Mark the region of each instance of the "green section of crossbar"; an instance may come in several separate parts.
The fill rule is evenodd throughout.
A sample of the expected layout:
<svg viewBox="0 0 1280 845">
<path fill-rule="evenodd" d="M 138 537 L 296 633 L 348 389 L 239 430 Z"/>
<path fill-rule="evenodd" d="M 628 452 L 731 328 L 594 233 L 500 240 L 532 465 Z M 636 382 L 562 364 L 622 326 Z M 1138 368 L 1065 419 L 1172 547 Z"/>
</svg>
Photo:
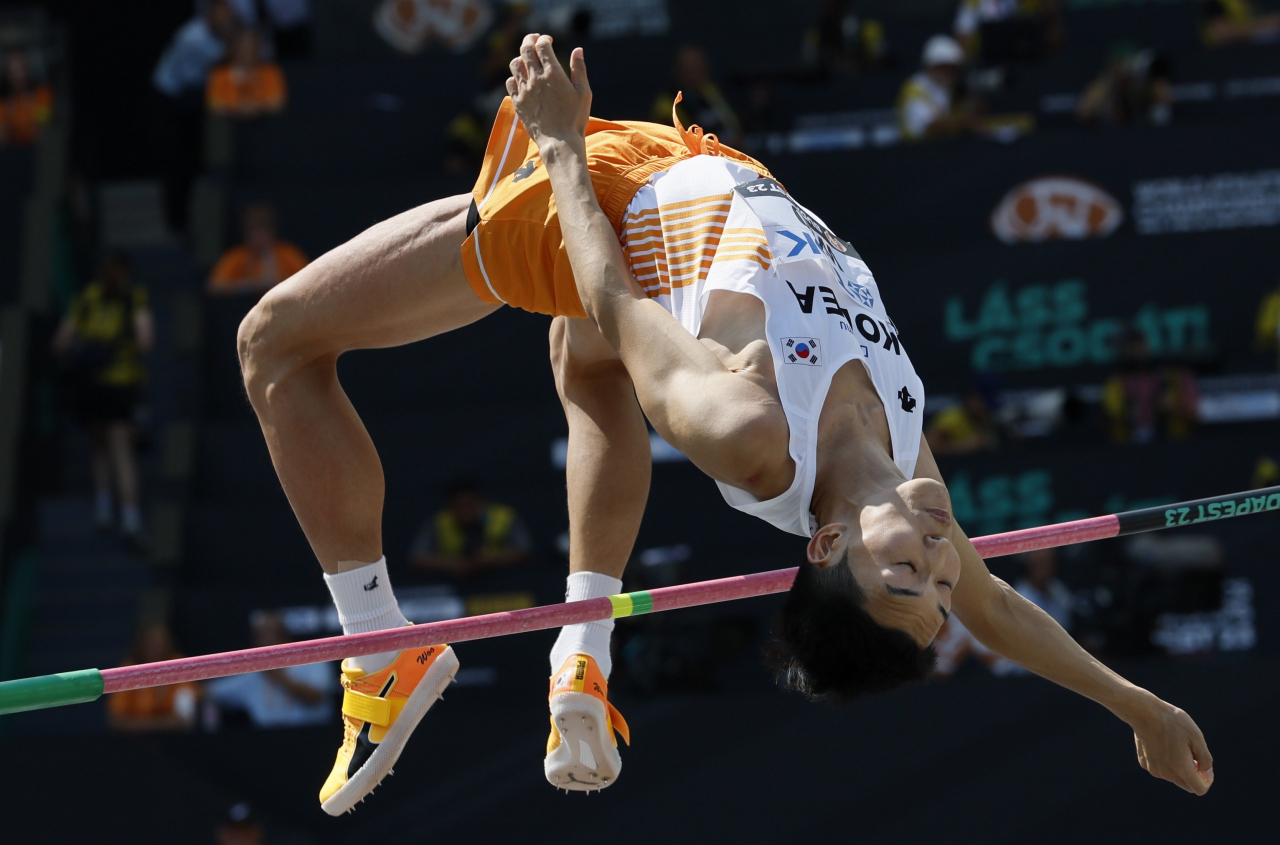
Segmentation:
<svg viewBox="0 0 1280 845">
<path fill-rule="evenodd" d="M 96 669 L 75 671 L 0 682 L 0 715 L 58 706 L 94 701 L 103 694 L 104 682 L 101 673 Z"/>
</svg>

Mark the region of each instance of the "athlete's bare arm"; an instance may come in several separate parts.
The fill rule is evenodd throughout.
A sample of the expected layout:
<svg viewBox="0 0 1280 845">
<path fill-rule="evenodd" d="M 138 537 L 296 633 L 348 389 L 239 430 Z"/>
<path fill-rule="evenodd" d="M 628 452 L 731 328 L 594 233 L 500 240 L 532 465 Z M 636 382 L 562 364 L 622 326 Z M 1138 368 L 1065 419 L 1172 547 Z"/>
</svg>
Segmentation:
<svg viewBox="0 0 1280 845">
<path fill-rule="evenodd" d="M 962 563 L 961 575 L 952 594 L 952 612 L 983 645 L 1024 668 L 1103 705 L 1134 729 L 1138 760 L 1144 769 L 1195 794 L 1204 795 L 1213 783 L 1212 758 L 1202 733 L 1188 714 L 1119 676 L 1079 646 L 1055 620 L 991 573 L 963 531 L 957 530 L 953 538 Z M 926 441 L 922 438 L 916 476 L 943 480 Z"/>
<path fill-rule="evenodd" d="M 646 297 L 630 271 L 616 234 L 597 202 L 587 168 L 584 135 L 591 99 L 581 50 L 575 50 L 571 60 L 572 82 L 555 59 L 550 38 L 530 35 L 522 43 L 521 56 L 512 62 L 513 78 L 507 82 L 518 114 L 544 161 L 555 194 L 562 233 L 584 307 L 610 347 L 616 351 L 631 376 L 640 405 L 659 433 L 711 477 L 742 487 L 748 479 L 789 465 L 785 420 L 772 397 L 757 384 L 730 371 L 715 354 L 684 329 L 663 307 Z"/>
<path fill-rule="evenodd" d="M 557 387 L 568 420 L 569 436 L 566 470 L 570 533 L 570 572 L 591 571 L 621 578 L 640 526 L 648 496 L 651 471 L 651 455 L 648 430 L 630 378 L 621 360 L 590 321 L 560 317 L 553 321 L 550 334 L 551 359 Z"/>
</svg>

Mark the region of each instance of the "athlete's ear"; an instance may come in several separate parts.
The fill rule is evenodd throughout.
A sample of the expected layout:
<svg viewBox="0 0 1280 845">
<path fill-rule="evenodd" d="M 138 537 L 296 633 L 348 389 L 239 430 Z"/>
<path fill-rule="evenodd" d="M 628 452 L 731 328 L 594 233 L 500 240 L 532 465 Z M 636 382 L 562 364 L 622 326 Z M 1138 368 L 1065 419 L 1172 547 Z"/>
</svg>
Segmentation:
<svg viewBox="0 0 1280 845">
<path fill-rule="evenodd" d="M 571 80 L 575 87 L 581 92 L 590 92 L 590 87 L 588 81 L 583 48 L 577 47 L 572 52 L 570 58 L 570 74 Z"/>
<path fill-rule="evenodd" d="M 823 569 L 839 560 L 843 555 L 844 546 L 847 545 L 847 526 L 840 523 L 833 523 L 821 527 L 812 537 L 807 546 L 807 558 L 810 563 Z"/>
</svg>

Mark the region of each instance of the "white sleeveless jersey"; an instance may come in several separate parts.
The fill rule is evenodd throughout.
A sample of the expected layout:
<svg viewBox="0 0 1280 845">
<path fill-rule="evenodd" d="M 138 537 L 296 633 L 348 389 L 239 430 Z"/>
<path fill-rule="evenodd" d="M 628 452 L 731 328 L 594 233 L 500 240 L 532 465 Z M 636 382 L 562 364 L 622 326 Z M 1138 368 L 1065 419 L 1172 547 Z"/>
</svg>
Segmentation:
<svg viewBox="0 0 1280 845">
<path fill-rule="evenodd" d="M 766 308 L 766 326 L 781 403 L 789 425 L 789 450 L 797 468 L 794 481 L 785 494 L 763 501 L 742 490 L 718 482 L 722 495 L 730 505 L 796 535 L 811 536 L 818 526 L 810 511 L 815 479 L 818 420 L 834 374 L 851 359 L 862 361 L 881 399 L 888 421 L 894 462 L 907 479 L 913 478 L 921 440 L 924 390 L 884 305 L 870 270 L 849 244 L 836 237 L 817 216 L 798 205 L 778 184 L 724 158 L 699 155 L 654 175 L 632 200 L 623 222 L 622 240 L 636 280 L 696 338 L 709 295 L 714 289 L 746 293 L 758 297 Z"/>
</svg>

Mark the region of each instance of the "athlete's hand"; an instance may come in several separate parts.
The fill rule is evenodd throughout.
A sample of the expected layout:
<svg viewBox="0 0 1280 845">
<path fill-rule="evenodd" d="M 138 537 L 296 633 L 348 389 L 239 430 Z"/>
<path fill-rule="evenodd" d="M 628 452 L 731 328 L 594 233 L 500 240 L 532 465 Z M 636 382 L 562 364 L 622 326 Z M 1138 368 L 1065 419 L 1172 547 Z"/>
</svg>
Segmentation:
<svg viewBox="0 0 1280 845">
<path fill-rule="evenodd" d="M 511 78 L 506 82 L 507 91 L 512 97 L 516 111 L 531 139 L 543 150 L 545 144 L 561 141 L 582 145 L 590 111 L 592 96 L 588 82 L 582 48 L 575 48 L 570 59 L 570 74 L 566 75 L 554 53 L 551 36 L 533 33 L 525 36 L 520 49 L 520 55 L 510 62 Z"/>
<path fill-rule="evenodd" d="M 1203 734 L 1186 712 L 1152 696 L 1151 704 L 1143 709 L 1143 713 L 1130 722 L 1134 730 L 1138 762 L 1153 776 L 1167 780 L 1188 791 L 1198 795 L 1206 794 L 1214 781 L 1212 756 L 1208 751 Z"/>
</svg>

